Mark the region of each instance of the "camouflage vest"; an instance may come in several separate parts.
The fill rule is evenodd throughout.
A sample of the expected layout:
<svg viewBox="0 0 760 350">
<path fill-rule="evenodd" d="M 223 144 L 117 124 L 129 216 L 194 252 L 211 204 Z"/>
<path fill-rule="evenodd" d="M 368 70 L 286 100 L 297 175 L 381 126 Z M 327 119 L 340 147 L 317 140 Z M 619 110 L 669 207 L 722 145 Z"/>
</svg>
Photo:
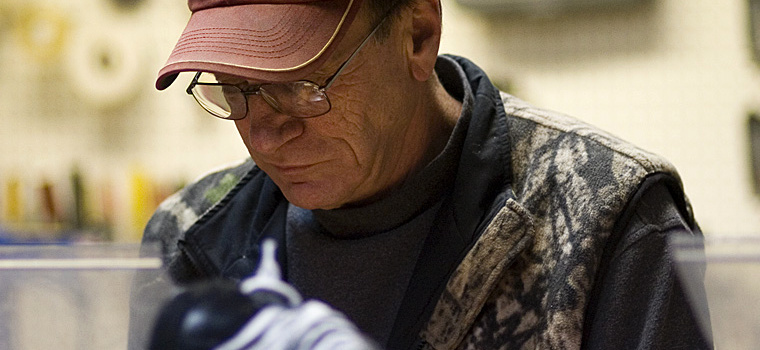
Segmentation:
<svg viewBox="0 0 760 350">
<path fill-rule="evenodd" d="M 429 349 L 580 349 L 585 311 L 606 242 L 625 207 L 646 177 L 662 174 L 680 194 L 680 180 L 674 168 L 666 161 L 570 117 L 537 109 L 504 93 L 501 99 L 509 118 L 514 198 L 508 200 L 449 280 L 429 322 L 422 333 Z M 690 212 L 689 204 L 683 199 L 683 206 Z"/>
</svg>

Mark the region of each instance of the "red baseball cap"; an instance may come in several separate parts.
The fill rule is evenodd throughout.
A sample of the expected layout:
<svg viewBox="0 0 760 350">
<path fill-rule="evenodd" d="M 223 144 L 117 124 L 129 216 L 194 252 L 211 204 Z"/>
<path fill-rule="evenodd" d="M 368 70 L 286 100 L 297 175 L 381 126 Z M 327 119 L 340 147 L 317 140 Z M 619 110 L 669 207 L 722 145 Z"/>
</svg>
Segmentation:
<svg viewBox="0 0 760 350">
<path fill-rule="evenodd" d="M 187 0 L 192 14 L 186 27 L 164 67 L 160 70 L 156 85 L 159 90 L 167 89 L 181 71 L 203 71 L 229 74 L 262 81 L 279 82 L 298 80 L 319 68 L 345 34 L 358 11 L 362 0 Z"/>
</svg>

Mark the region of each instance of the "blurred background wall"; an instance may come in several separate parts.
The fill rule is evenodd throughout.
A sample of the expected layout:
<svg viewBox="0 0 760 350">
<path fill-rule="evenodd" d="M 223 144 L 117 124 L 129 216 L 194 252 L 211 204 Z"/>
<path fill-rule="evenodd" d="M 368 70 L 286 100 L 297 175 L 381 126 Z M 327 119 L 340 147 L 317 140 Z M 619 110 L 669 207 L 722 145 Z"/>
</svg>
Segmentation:
<svg viewBox="0 0 760 350">
<path fill-rule="evenodd" d="M 191 78 L 185 75 L 163 93 L 153 89 L 154 78 L 190 15 L 183 0 L 4 0 L 0 5 L 0 231 L 5 237 L 137 241 L 148 216 L 167 195 L 211 169 L 242 159 L 246 154 L 232 123 L 207 116 L 183 90 Z M 444 0 L 444 37 L 440 52 L 466 55 L 485 69 L 499 86 L 533 104 L 573 115 L 671 160 L 679 169 L 701 226 L 708 235 L 760 234 L 760 199 L 752 172 L 748 118 L 760 109 L 760 71 L 751 40 L 750 0 L 693 0 L 605 1 L 618 4 L 563 9 L 555 5 L 542 8 L 507 7 L 504 1 L 497 9 L 474 4 L 473 0 Z M 563 3 L 583 3 L 578 0 L 567 0 Z"/>
</svg>

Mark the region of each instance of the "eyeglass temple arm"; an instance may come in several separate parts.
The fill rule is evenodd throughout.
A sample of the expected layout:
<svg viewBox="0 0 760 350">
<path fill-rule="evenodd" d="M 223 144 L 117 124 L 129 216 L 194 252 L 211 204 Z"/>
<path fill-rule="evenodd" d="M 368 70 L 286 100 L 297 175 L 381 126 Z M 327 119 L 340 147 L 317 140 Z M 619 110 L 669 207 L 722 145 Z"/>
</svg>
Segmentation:
<svg viewBox="0 0 760 350">
<path fill-rule="evenodd" d="M 330 77 L 328 81 L 322 89 L 323 91 L 328 89 L 348 64 L 361 50 L 369 41 L 379 29 L 385 21 L 393 8 L 392 6 L 391 9 L 384 15 L 382 19 L 374 28 L 371 32 L 361 43 L 354 51 L 347 60 L 343 62 L 336 72 Z"/>
<path fill-rule="evenodd" d="M 200 71 L 196 73 L 192 81 L 188 86 L 186 90 L 186 93 L 192 95 L 193 95 L 192 90 L 197 84 L 200 76 L 202 72 L 200 72 Z"/>
</svg>

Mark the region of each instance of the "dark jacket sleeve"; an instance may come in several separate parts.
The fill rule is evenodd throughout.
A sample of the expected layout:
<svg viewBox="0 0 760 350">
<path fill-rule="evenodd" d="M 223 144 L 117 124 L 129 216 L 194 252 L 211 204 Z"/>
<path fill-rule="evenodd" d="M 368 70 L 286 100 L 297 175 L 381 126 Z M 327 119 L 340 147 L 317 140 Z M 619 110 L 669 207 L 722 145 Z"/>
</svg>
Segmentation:
<svg viewBox="0 0 760 350">
<path fill-rule="evenodd" d="M 701 235 L 700 231 L 675 200 L 668 187 L 660 183 L 642 187 L 629 206 L 627 216 L 628 220 L 613 233 L 612 245 L 608 248 L 586 315 L 583 347 L 587 349 L 710 349 L 709 328 L 705 336 L 700 327 L 700 318 L 708 317 L 703 289 L 694 295 L 688 295 L 679 281 L 668 243 L 671 236 L 677 234 Z"/>
</svg>

